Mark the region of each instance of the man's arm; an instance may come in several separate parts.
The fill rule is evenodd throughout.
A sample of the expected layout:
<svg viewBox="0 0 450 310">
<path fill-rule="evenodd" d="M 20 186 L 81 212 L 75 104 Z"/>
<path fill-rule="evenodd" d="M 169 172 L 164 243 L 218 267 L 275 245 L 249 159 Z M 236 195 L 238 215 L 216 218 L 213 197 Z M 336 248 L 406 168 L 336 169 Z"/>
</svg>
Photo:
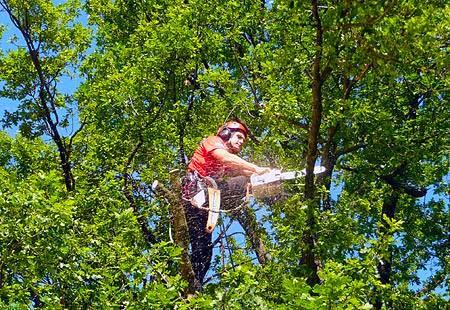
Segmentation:
<svg viewBox="0 0 450 310">
<path fill-rule="evenodd" d="M 251 171 L 246 169 L 234 170 L 234 169 L 230 171 L 227 171 L 227 175 L 231 177 L 238 176 L 250 176 L 256 173 L 253 171 Z"/>
<path fill-rule="evenodd" d="M 243 175 L 251 175 L 252 173 L 261 174 L 265 173 L 270 171 L 272 169 L 265 167 L 260 167 L 254 164 L 248 162 L 236 155 L 232 154 L 227 151 L 223 149 L 216 149 L 211 152 L 211 154 L 214 158 L 222 163 L 227 166 Z"/>
</svg>

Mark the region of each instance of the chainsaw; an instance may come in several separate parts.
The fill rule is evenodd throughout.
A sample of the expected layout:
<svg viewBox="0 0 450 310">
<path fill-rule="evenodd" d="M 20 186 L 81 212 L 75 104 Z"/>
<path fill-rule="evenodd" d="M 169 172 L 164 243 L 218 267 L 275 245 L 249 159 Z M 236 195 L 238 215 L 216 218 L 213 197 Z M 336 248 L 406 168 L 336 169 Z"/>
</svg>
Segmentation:
<svg viewBox="0 0 450 310">
<path fill-rule="evenodd" d="M 306 169 L 299 171 L 281 172 L 281 170 L 274 169 L 269 172 L 261 175 L 253 174 L 250 178 L 250 182 L 251 196 L 257 198 L 272 197 L 282 193 L 281 181 L 294 179 L 302 177 L 306 175 Z M 220 191 L 214 183 L 213 186 L 208 186 L 209 208 L 206 230 L 208 233 L 212 233 L 216 225 L 220 210 Z M 200 191 L 193 199 L 191 203 L 202 206 L 206 199 L 204 191 Z M 313 171 L 314 174 L 318 174 L 324 172 L 325 168 L 321 166 L 316 166 Z"/>
</svg>

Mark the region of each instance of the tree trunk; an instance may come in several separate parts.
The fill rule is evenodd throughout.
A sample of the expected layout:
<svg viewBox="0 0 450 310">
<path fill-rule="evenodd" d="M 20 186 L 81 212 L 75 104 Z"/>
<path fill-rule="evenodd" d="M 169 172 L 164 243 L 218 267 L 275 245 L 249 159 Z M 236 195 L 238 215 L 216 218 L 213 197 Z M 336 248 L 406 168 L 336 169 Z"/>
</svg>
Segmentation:
<svg viewBox="0 0 450 310">
<path fill-rule="evenodd" d="M 193 294 L 197 291 L 201 291 L 201 284 L 197 279 L 193 270 L 189 254 L 189 231 L 183 204 L 181 198 L 181 185 L 179 182 L 179 176 L 178 171 L 171 173 L 172 191 L 165 190 L 166 197 L 169 198 L 171 208 L 171 212 L 173 216 L 172 220 L 172 224 L 174 228 L 174 243 L 182 249 L 181 274 L 184 280 L 188 282 L 188 288 L 185 294 Z"/>
<path fill-rule="evenodd" d="M 308 205 L 307 214 L 307 227 L 304 232 L 303 237 L 305 248 L 300 262 L 304 264 L 309 268 L 307 283 L 312 286 L 320 282 L 318 275 L 319 266 L 320 264 L 314 253 L 316 245 L 315 227 L 316 221 L 314 211 L 319 206 L 315 198 L 315 188 L 313 171 L 317 157 L 317 147 L 322 115 L 322 92 L 323 76 L 321 72 L 322 49 L 323 37 L 323 30 L 319 13 L 317 0 L 312 0 L 312 8 L 313 18 L 316 24 L 315 56 L 312 71 L 312 91 L 311 114 L 311 120 L 308 138 L 308 146 L 306 160 L 306 171 L 304 197 Z"/>
</svg>

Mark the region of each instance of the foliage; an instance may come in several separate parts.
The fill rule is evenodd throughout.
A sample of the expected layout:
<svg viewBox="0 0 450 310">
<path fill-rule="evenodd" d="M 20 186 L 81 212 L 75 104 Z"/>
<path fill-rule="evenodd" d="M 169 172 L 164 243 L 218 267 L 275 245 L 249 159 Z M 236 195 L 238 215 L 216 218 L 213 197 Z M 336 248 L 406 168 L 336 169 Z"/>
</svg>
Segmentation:
<svg viewBox="0 0 450 310">
<path fill-rule="evenodd" d="M 84 2 L 20 1 L 1 1 L 4 16 L 20 18 L 8 25 L 19 30 L 0 54 L 1 96 L 19 102 L 16 111 L 4 114 L 4 127 L 18 125 L 21 133 L 14 137 L 0 132 L 0 306 L 6 308 L 257 309 L 443 309 L 448 301 L 449 248 L 448 195 L 449 71 L 449 5 L 444 1 L 282 1 L 125 1 L 93 0 Z M 259 223 L 258 235 L 271 259 L 259 265 L 250 236 L 243 237 L 236 223 L 225 229 L 233 218 L 223 214 L 218 246 L 210 274 L 211 278 L 195 296 L 186 296 L 189 283 L 180 270 L 185 262 L 182 249 L 174 241 L 174 200 L 151 187 L 154 180 L 174 194 L 173 169 L 184 170 L 187 160 L 200 140 L 233 115 L 247 121 L 255 138 L 249 142 L 242 157 L 261 165 L 293 170 L 320 164 L 328 169 L 324 175 L 286 184 L 283 199 L 254 202 Z M 77 76 L 75 93 L 61 90 L 68 76 Z M 61 133 L 72 126 L 78 129 L 66 136 Z M 88 16 L 87 25 L 79 21 Z"/>
</svg>

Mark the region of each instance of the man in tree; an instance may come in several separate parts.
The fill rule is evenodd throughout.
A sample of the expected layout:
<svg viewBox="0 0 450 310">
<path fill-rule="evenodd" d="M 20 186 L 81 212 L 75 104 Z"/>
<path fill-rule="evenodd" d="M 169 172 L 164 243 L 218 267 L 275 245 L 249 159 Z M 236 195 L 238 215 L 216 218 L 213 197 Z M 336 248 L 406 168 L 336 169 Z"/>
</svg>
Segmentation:
<svg viewBox="0 0 450 310">
<path fill-rule="evenodd" d="M 217 134 L 204 139 L 196 150 L 188 166 L 188 172 L 183 181 L 183 192 L 191 245 L 191 262 L 197 279 L 201 284 L 209 268 L 212 255 L 212 234 L 206 230 L 208 215 L 208 211 L 197 207 L 191 200 L 196 193 L 206 189 L 206 184 L 215 183 L 221 192 L 221 204 L 228 209 L 234 208 L 243 203 L 249 181 L 249 177 L 253 174 L 262 174 L 270 171 L 270 168 L 258 166 L 248 162 L 237 155 L 242 149 L 244 143 L 250 131 L 245 123 L 239 120 L 234 120 L 226 123 L 218 129 Z"/>
</svg>

